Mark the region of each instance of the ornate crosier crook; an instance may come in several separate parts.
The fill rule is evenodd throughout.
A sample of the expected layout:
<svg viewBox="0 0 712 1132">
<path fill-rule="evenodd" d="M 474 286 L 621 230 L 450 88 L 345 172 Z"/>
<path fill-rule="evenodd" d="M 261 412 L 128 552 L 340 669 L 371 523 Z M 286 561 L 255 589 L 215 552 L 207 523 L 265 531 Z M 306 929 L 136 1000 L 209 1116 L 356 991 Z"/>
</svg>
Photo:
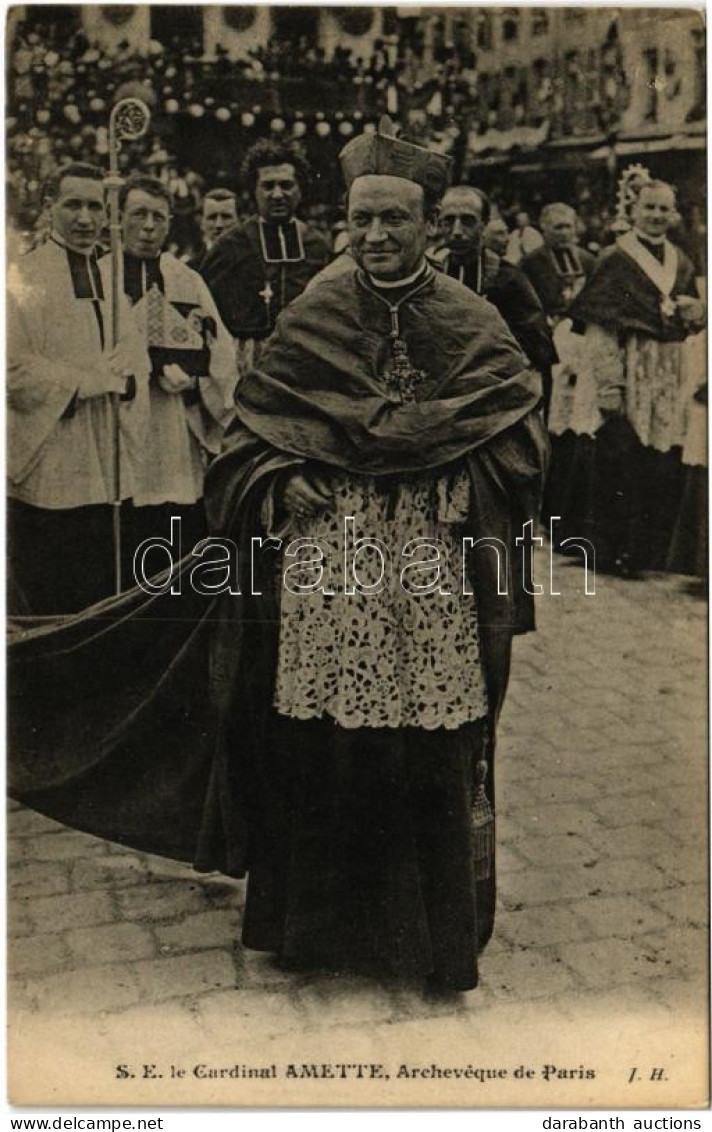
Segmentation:
<svg viewBox="0 0 712 1132">
<path fill-rule="evenodd" d="M 118 170 L 118 155 L 122 141 L 135 141 L 146 133 L 150 120 L 150 111 L 144 102 L 137 98 L 131 97 L 120 100 L 112 109 L 109 121 L 109 174 L 105 181 L 108 197 L 109 224 L 111 257 L 111 325 L 110 340 L 112 349 L 118 344 L 120 330 L 120 300 L 123 283 L 121 276 L 121 229 L 119 209 L 119 195 L 123 182 Z M 121 475 L 120 450 L 119 393 L 111 393 L 113 464 L 113 534 L 115 573 L 115 590 L 117 595 L 121 593 Z"/>
</svg>

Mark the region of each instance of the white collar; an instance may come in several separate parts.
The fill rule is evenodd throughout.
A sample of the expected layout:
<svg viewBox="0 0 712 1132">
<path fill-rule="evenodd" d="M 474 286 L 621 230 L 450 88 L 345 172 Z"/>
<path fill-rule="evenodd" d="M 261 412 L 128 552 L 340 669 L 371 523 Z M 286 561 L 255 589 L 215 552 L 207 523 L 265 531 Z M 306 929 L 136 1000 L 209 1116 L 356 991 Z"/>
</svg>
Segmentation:
<svg viewBox="0 0 712 1132">
<path fill-rule="evenodd" d="M 368 273 L 366 273 L 370 284 L 377 289 L 393 289 L 406 287 L 418 279 L 423 271 L 426 262 L 423 258 L 416 270 L 409 276 L 395 280 L 386 281 L 377 279 Z"/>
<path fill-rule="evenodd" d="M 55 232 L 51 232 L 50 235 L 51 240 L 61 248 L 67 251 L 71 251 L 77 254 L 90 258 L 96 251 L 96 245 L 94 245 L 88 250 L 72 248 L 64 239 Z"/>
<path fill-rule="evenodd" d="M 665 234 L 657 237 L 653 237 L 643 233 L 638 227 L 633 227 L 632 230 L 636 237 L 644 242 L 657 245 L 664 245 L 666 238 Z"/>
<path fill-rule="evenodd" d="M 664 257 L 662 263 L 640 242 L 635 231 L 631 230 L 618 239 L 617 246 L 632 258 L 664 297 L 669 297 L 674 286 L 677 274 L 678 256 L 675 246 L 666 239 L 663 240 Z"/>
</svg>

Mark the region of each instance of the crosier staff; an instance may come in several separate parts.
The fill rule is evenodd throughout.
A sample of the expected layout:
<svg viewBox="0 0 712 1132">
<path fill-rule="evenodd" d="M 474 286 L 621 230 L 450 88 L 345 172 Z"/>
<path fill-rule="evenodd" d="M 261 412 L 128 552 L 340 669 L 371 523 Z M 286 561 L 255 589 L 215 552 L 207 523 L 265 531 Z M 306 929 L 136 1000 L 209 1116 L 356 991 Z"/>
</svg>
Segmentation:
<svg viewBox="0 0 712 1132">
<path fill-rule="evenodd" d="M 112 109 L 109 122 L 109 174 L 105 181 L 108 199 L 111 265 L 111 321 L 110 340 L 112 349 L 118 345 L 120 330 L 120 304 L 123 282 L 121 276 L 121 231 L 119 207 L 119 194 L 123 181 L 118 170 L 118 155 L 122 141 L 138 139 L 146 133 L 150 119 L 150 112 L 145 103 L 138 98 L 130 97 L 119 101 Z M 110 400 L 112 417 L 113 511 L 113 534 L 115 577 L 115 591 L 118 596 L 121 592 L 121 478 L 119 393 L 110 393 Z"/>
</svg>

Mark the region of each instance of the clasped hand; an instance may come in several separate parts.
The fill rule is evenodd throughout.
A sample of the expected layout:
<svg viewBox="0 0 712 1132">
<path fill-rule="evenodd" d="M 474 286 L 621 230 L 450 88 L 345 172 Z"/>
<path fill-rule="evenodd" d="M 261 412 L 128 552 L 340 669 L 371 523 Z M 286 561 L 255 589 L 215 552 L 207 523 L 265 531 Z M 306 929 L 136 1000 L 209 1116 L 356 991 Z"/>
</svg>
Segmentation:
<svg viewBox="0 0 712 1132">
<path fill-rule="evenodd" d="M 290 477 L 283 491 L 283 503 L 286 510 L 292 515 L 300 518 L 304 518 L 315 514 L 329 506 L 333 498 L 331 489 L 322 477 L 317 474 L 297 472 Z"/>
<path fill-rule="evenodd" d="M 172 394 L 178 394 L 189 390 L 193 388 L 195 379 L 189 375 L 177 364 L 172 363 L 163 366 L 163 371 L 158 378 L 158 383 L 160 387 L 165 393 Z"/>
<path fill-rule="evenodd" d="M 677 297 L 676 301 L 680 317 L 685 326 L 691 329 L 697 328 L 702 329 L 705 323 L 706 317 L 705 307 L 702 301 L 692 296 L 681 295 Z"/>
</svg>

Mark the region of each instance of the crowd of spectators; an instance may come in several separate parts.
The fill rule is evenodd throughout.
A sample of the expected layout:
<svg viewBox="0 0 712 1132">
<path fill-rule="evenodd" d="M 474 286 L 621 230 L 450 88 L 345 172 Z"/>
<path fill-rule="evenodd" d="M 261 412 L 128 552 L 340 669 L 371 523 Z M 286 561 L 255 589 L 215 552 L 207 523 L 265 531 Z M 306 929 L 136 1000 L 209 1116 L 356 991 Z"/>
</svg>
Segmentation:
<svg viewBox="0 0 712 1132">
<path fill-rule="evenodd" d="M 453 155 L 457 179 L 476 179 L 467 160 L 467 143 L 472 131 L 526 124 L 537 127 L 556 107 L 551 81 L 532 66 L 528 93 L 519 76 L 512 76 L 496 91 L 477 74 L 476 57 L 460 24 L 455 26 L 452 41 L 436 40 L 425 52 L 421 21 L 404 19 L 393 33 L 375 40 L 368 59 L 337 45 L 331 57 L 307 35 L 273 40 L 234 62 L 219 45 L 213 58 L 205 58 L 201 41 L 178 34 L 150 42 L 148 57 L 136 55 L 126 42 L 109 54 L 90 42 L 82 26 L 36 21 L 16 24 L 12 41 L 8 106 L 8 212 L 25 241 L 33 244 L 42 228 L 42 184 L 58 165 L 69 160 L 108 161 L 108 113 L 117 98 L 133 93 L 146 100 L 152 113 L 151 129 L 143 140 L 125 147 L 118 156 L 121 170 L 142 168 L 168 183 L 174 200 L 173 247 L 187 253 L 200 241 L 197 218 L 203 191 L 216 185 L 242 192 L 236 176 L 245 149 L 261 136 L 288 136 L 310 162 L 314 175 L 310 220 L 329 232 L 340 218 L 337 152 L 353 133 L 374 128 L 380 114 L 388 111 L 405 123 L 412 138 Z M 583 219 L 583 239 L 599 246 L 607 241 L 609 184 L 589 172 L 572 180 L 568 197 Z M 485 185 L 510 226 L 523 209 L 535 218 L 548 195 L 535 183 L 505 177 Z M 246 194 L 237 207 L 250 207 Z"/>
</svg>

